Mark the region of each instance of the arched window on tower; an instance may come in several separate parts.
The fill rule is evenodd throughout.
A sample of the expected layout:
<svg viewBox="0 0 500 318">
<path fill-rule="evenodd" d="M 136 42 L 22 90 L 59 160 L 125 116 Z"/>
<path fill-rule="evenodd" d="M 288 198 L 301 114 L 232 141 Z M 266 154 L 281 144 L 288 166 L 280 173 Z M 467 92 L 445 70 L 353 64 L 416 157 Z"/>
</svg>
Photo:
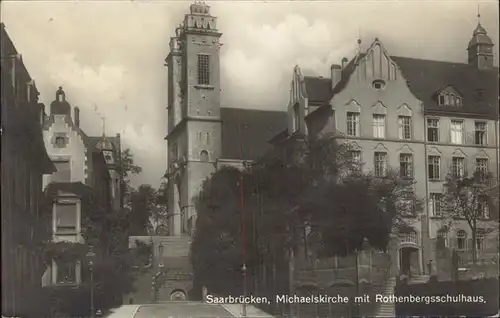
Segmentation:
<svg viewBox="0 0 500 318">
<path fill-rule="evenodd" d="M 207 151 L 206 150 L 202 150 L 200 154 L 200 161 L 203 162 L 208 162 L 209 160 L 209 155 Z"/>
</svg>

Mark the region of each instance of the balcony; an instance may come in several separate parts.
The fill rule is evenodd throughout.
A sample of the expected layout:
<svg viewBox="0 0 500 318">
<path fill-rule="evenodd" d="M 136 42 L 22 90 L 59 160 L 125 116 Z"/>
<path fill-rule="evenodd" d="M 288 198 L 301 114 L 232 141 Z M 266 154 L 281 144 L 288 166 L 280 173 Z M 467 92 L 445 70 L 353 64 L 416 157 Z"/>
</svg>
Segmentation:
<svg viewBox="0 0 500 318">
<path fill-rule="evenodd" d="M 401 233 L 398 235 L 399 243 L 402 244 L 417 244 L 418 246 L 418 237 L 416 232 L 409 232 L 407 233 Z"/>
</svg>

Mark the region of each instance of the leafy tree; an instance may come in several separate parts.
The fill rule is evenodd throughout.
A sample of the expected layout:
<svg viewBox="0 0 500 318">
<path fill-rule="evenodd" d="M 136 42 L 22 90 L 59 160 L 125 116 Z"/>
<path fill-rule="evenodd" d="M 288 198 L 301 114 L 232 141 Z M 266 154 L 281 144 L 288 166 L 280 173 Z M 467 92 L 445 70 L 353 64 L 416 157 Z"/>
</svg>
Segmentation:
<svg viewBox="0 0 500 318">
<path fill-rule="evenodd" d="M 155 193 L 155 200 L 153 209 L 150 212 L 150 227 L 154 235 L 163 236 L 168 235 L 167 216 L 167 202 L 168 196 L 166 183 L 162 183 Z"/>
<path fill-rule="evenodd" d="M 118 171 L 123 179 L 122 188 L 124 192 L 123 194 L 127 197 L 133 189 L 130 183 L 130 176 L 140 174 L 142 171 L 142 167 L 141 167 L 135 163 L 132 151 L 128 148 L 121 152 L 120 163 L 118 167 Z"/>
<path fill-rule="evenodd" d="M 242 223 L 239 194 L 240 171 L 234 168 L 226 167 L 214 174 L 212 178 L 204 183 L 202 193 L 196 202 L 198 213 L 196 232 L 192 247 L 191 258 L 198 284 L 211 287 L 210 292 L 228 294 L 241 292 L 241 269 L 243 262 L 241 227 Z"/>
<path fill-rule="evenodd" d="M 490 225 L 498 225 L 498 223 L 488 225 L 488 224 L 482 221 L 491 219 L 498 220 L 498 186 L 494 183 L 495 179 L 491 174 L 475 172 L 474 174 L 458 177 L 452 173 L 448 174 L 445 185 L 445 192 L 442 199 L 442 209 L 445 214 L 445 223 L 444 229 L 451 229 L 457 221 L 464 220 L 466 221 L 472 233 L 472 247 L 473 261 L 476 262 L 478 258 L 476 240 L 477 240 L 479 225 L 486 235 L 496 229 Z"/>
<path fill-rule="evenodd" d="M 132 191 L 130 197 L 131 208 L 130 215 L 131 228 L 130 235 L 135 236 L 148 235 L 148 231 L 150 226 L 149 221 L 151 213 L 155 206 L 156 196 L 156 191 L 151 185 L 147 184 L 142 184 L 137 189 Z"/>
<path fill-rule="evenodd" d="M 131 192 L 130 199 L 130 209 L 131 235 L 167 235 L 167 200 L 167 195 L 165 186 L 162 186 L 158 189 L 154 189 L 150 184 L 143 184 Z"/>
<path fill-rule="evenodd" d="M 390 172 L 382 179 L 361 172 L 360 165 L 350 158 L 350 144 L 340 144 L 331 135 L 315 140 L 293 139 L 242 171 L 232 168 L 222 168 L 206 180 L 196 203 L 198 213 L 196 229 L 191 256 L 197 282 L 208 287 L 211 292 L 234 293 L 235 283 L 241 281 L 241 267 L 243 260 L 242 224 L 246 227 L 245 244 L 248 273 L 254 275 L 263 264 L 270 264 L 276 273 L 277 267 L 282 266 L 279 271 L 287 270 L 286 259 L 303 241 L 303 234 L 307 224 L 312 224 L 312 231 L 319 235 L 318 247 L 326 255 L 351 253 L 359 247 L 365 237 L 373 247 L 385 249 L 389 240 L 389 235 L 393 228 L 404 225 L 404 213 L 414 209 L 418 202 L 411 192 L 413 182 L 399 179 L 397 175 Z M 241 218 L 244 210 L 245 219 Z"/>
</svg>

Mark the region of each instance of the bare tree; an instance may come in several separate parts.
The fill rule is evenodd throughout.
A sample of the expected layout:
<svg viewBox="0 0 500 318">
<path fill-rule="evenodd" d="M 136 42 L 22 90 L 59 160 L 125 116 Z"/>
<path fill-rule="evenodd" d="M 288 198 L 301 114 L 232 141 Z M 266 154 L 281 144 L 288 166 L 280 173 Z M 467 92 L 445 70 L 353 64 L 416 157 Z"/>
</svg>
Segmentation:
<svg viewBox="0 0 500 318">
<path fill-rule="evenodd" d="M 446 224 L 445 228 L 450 229 L 457 221 L 464 220 L 466 221 L 472 233 L 472 254 L 474 264 L 477 260 L 477 242 L 479 226 L 483 220 L 493 220 L 498 219 L 498 187 L 493 176 L 489 173 L 476 172 L 471 176 L 464 175 L 460 176 L 455 173 L 450 173 L 447 177 L 445 185 L 445 192 L 442 198 L 442 210 L 444 214 Z M 486 235 L 496 230 L 494 226 L 485 227 L 482 234 Z M 495 223 L 497 229 L 499 223 Z"/>
</svg>

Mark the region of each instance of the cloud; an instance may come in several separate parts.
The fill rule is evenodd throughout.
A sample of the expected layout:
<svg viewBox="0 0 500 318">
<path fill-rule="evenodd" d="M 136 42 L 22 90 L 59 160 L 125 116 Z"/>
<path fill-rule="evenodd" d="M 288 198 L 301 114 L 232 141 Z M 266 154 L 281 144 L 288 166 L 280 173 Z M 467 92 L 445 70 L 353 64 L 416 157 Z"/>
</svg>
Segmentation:
<svg viewBox="0 0 500 318">
<path fill-rule="evenodd" d="M 165 168 L 165 148 L 167 91 L 167 71 L 163 64 L 168 51 L 169 39 L 189 9 L 190 2 L 182 1 L 77 1 L 73 2 L 3 1 L 1 18 L 41 92 L 41 99 L 47 106 L 54 99 L 57 86 L 63 86 L 70 102 L 81 109 L 81 125 L 89 135 L 100 135 L 102 131 L 101 113 L 106 116 L 106 130 L 108 134 L 121 133 L 125 146 L 131 148 L 144 172 L 133 181 L 157 185 Z M 293 65 L 300 64 L 305 74 L 329 76 L 329 66 L 333 63 L 339 64 L 343 56 L 352 57 L 358 48 L 356 42 L 358 36 L 362 38 L 362 48 L 366 48 L 375 37 L 379 37 L 391 55 L 462 62 L 466 61 L 466 46 L 477 23 L 476 13 L 479 2 L 482 15 L 481 21 L 492 39 L 498 39 L 498 7 L 496 1 L 442 1 L 276 1 L 272 2 L 218 1 L 210 2 L 212 13 L 217 16 L 219 29 L 223 32 L 221 58 L 222 105 L 226 106 L 267 109 L 285 109 Z M 499 53 L 497 44 L 495 51 L 497 58 Z M 98 114 L 93 110 L 98 105 Z"/>
</svg>

